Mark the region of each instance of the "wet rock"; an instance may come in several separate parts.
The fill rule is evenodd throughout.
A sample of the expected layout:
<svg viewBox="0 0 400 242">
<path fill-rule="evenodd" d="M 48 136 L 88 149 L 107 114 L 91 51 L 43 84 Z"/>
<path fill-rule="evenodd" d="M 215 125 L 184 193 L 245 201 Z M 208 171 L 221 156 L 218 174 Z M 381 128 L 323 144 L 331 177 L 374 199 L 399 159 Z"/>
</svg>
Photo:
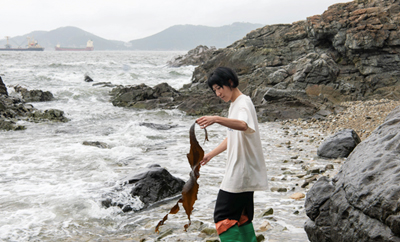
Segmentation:
<svg viewBox="0 0 400 242">
<path fill-rule="evenodd" d="M 34 110 L 33 112 L 29 113 L 28 114 L 28 115 L 32 121 L 37 122 L 49 121 L 62 122 L 67 122 L 70 120 L 64 116 L 64 111 L 56 109 L 50 109 L 48 110 L 43 111 L 39 110 Z"/>
<path fill-rule="evenodd" d="M 114 106 L 131 107 L 149 109 L 159 108 L 171 103 L 180 95 L 179 92 L 174 89 L 166 83 L 161 83 L 152 88 L 144 84 L 133 86 L 119 86 L 112 89 L 110 93 L 112 97 L 111 96 L 111 100 Z"/>
<path fill-rule="evenodd" d="M 326 158 L 338 158 L 347 157 L 353 150 L 361 141 L 360 137 L 357 134 L 354 130 L 350 129 L 345 129 L 328 138 L 318 147 L 317 154 L 318 156 Z"/>
<path fill-rule="evenodd" d="M 263 216 L 268 216 L 273 214 L 274 212 L 273 208 L 270 208 L 268 209 L 264 212 L 262 216 L 265 217 Z"/>
<path fill-rule="evenodd" d="M 300 186 L 303 188 L 304 188 L 310 184 L 312 182 L 317 180 L 319 176 L 318 175 L 314 175 L 310 177 L 304 180 L 306 181 Z"/>
<path fill-rule="evenodd" d="M 66 122 L 69 120 L 64 115 L 63 111 L 55 109 L 51 109 L 43 111 L 37 109 L 33 107 L 33 105 L 25 103 L 25 100 L 18 97 L 6 95 L 7 88 L 4 94 L 0 94 L 0 130 L 22 130 L 27 127 L 15 124 L 20 120 L 31 121 L 36 122 L 55 121 Z M 19 86 L 14 87 L 21 92 L 28 92 L 27 90 Z M 45 92 L 41 92 L 38 96 L 42 97 L 46 96 Z"/>
<path fill-rule="evenodd" d="M 263 234 L 259 234 L 257 235 L 256 236 L 257 242 L 261 242 L 265 240 L 265 236 Z"/>
<path fill-rule="evenodd" d="M 152 203 L 177 194 L 181 192 L 185 182 L 181 179 L 175 177 L 170 174 L 165 168 L 157 167 L 152 167 L 147 170 L 141 173 L 135 175 L 127 179 L 129 184 L 135 184 L 131 191 L 131 196 L 139 196 L 141 201 L 147 204 Z"/>
<path fill-rule="evenodd" d="M 4 84 L 2 79 L 0 75 L 0 95 L 4 95 L 8 96 L 7 88 L 6 88 L 5 84 Z"/>
<path fill-rule="evenodd" d="M 185 183 L 182 179 L 172 176 L 166 169 L 161 167 L 158 164 L 149 166 L 139 173 L 127 177 L 123 179 L 121 184 L 117 186 L 113 192 L 105 195 L 106 198 L 102 201 L 103 206 L 107 207 L 112 206 L 120 206 L 124 212 L 134 210 L 138 210 L 151 204 L 166 198 L 180 194 Z M 138 208 L 130 203 L 136 197 L 144 204 Z M 126 192 L 130 194 L 128 199 L 121 199 Z"/>
<path fill-rule="evenodd" d="M 187 54 L 176 57 L 172 60 L 167 63 L 169 66 L 173 67 L 177 67 L 191 65 L 197 65 L 195 66 L 202 64 L 208 60 L 212 54 L 217 49 L 214 47 L 209 47 L 201 45 L 200 45 L 195 48 L 189 51 Z"/>
<path fill-rule="evenodd" d="M 85 141 L 84 140 L 83 145 L 90 146 L 92 146 L 104 149 L 109 148 L 108 144 L 103 142 L 95 141 Z"/>
<path fill-rule="evenodd" d="M 25 130 L 26 128 L 26 127 L 21 125 L 17 125 L 14 121 L 8 120 L 0 117 L 0 130 L 4 130 L 8 131 L 12 130 L 16 131 L 17 130 Z"/>
<path fill-rule="evenodd" d="M 84 81 L 87 82 L 93 82 L 93 79 L 89 76 L 85 74 L 84 77 Z"/>
<path fill-rule="evenodd" d="M 309 218 L 304 227 L 311 242 L 322 241 L 400 241 L 399 219 L 398 214 L 400 207 L 398 201 L 400 197 L 400 190 L 398 185 L 399 177 L 399 158 L 400 136 L 398 130 L 400 130 L 400 107 L 397 107 L 386 119 L 384 123 L 380 126 L 366 139 L 357 146 L 340 169 L 339 173 L 331 180 L 325 177 L 319 179 L 307 194 L 306 205 L 306 213 Z"/>
<path fill-rule="evenodd" d="M 140 124 L 139 122 L 139 126 L 143 126 L 154 129 L 159 130 L 168 130 L 172 128 L 177 127 L 177 125 L 162 124 L 150 123 L 145 122 L 141 122 Z"/>
<path fill-rule="evenodd" d="M 19 86 L 15 86 L 14 89 L 16 92 L 21 93 L 22 97 L 23 98 L 25 102 L 33 102 L 50 101 L 54 99 L 54 97 L 52 93 L 48 91 L 36 90 L 28 90 L 25 88 L 18 85 Z"/>
<path fill-rule="evenodd" d="M 98 86 L 107 87 L 111 87 L 113 88 L 117 86 L 115 85 L 110 82 L 100 82 L 92 84 L 92 86 Z"/>
</svg>

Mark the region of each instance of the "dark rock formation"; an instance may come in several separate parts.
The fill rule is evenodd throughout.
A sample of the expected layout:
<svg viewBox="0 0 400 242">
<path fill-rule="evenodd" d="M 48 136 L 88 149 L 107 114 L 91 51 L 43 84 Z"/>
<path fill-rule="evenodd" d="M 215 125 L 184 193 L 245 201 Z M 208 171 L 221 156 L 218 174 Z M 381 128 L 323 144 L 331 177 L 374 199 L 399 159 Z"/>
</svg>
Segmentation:
<svg viewBox="0 0 400 242">
<path fill-rule="evenodd" d="M 16 92 L 21 93 L 22 97 L 23 98 L 25 102 L 33 102 L 50 101 L 54 99 L 54 97 L 52 93 L 48 91 L 36 90 L 28 90 L 25 88 L 18 85 L 19 86 L 15 86 L 14 89 Z"/>
<path fill-rule="evenodd" d="M 86 74 L 84 76 L 84 81 L 87 82 L 93 82 L 93 79 L 89 76 Z"/>
<path fill-rule="evenodd" d="M 193 65 L 196 66 L 205 63 L 210 58 L 212 54 L 217 49 L 214 47 L 209 47 L 201 45 L 199 46 L 198 46 L 194 49 L 190 50 L 186 55 L 179 56 L 168 62 L 167 64 L 172 67 L 177 67 L 189 65 Z"/>
<path fill-rule="evenodd" d="M 68 120 L 64 115 L 63 111 L 55 109 L 51 109 L 43 111 L 37 109 L 33 107 L 33 105 L 25 103 L 25 101 L 17 97 L 6 95 L 7 90 L 6 88 L 4 93 L 0 95 L 0 130 L 24 130 L 25 127 L 17 124 L 17 120 L 23 120 L 35 122 L 55 121 L 58 122 L 67 122 Z M 43 95 L 40 96 L 43 97 Z"/>
<path fill-rule="evenodd" d="M 342 166 L 338 174 L 331 180 L 325 177 L 319 179 L 307 194 L 305 205 L 308 218 L 305 227 L 309 240 L 313 242 L 321 242 L 328 241 L 332 242 L 347 241 L 383 241 L 400 242 L 400 218 L 398 214 L 400 210 L 400 189 L 399 185 L 400 177 L 399 173 L 400 169 L 400 105 L 387 117 L 384 123 L 380 126 L 365 140 L 356 147 Z"/>
<path fill-rule="evenodd" d="M 310 17 L 305 21 L 301 21 L 291 24 L 284 24 L 267 26 L 250 32 L 247 36 L 224 49 L 220 49 L 214 52 L 209 61 L 196 68 L 193 75 L 191 87 L 196 86 L 197 89 L 207 89 L 205 82 L 209 73 L 219 66 L 227 66 L 237 70 L 241 82 L 240 87 L 243 92 L 251 97 L 256 105 L 259 112 L 259 117 L 263 116 L 268 120 L 301 117 L 309 117 L 321 110 L 334 112 L 336 105 L 343 101 L 362 100 L 381 98 L 398 99 L 400 95 L 400 59 L 398 58 L 400 50 L 400 10 L 398 1 L 392 0 L 357 0 L 352 2 L 335 4 L 322 14 Z M 286 91 L 283 99 L 281 91 Z M 273 88 L 275 92 L 267 94 Z M 202 103 L 206 104 L 205 100 L 198 100 Z"/>
<path fill-rule="evenodd" d="M 113 88 L 111 92 L 112 98 L 111 100 L 114 106 L 141 108 L 149 109 L 158 108 L 164 107 L 171 108 L 175 99 L 181 94 L 166 83 L 162 83 L 152 88 L 144 84 L 133 86 L 120 86 Z"/>
<path fill-rule="evenodd" d="M 5 84 L 4 84 L 2 79 L 0 75 L 0 95 L 4 95 L 8 96 L 7 88 L 6 88 Z"/>
<path fill-rule="evenodd" d="M 347 157 L 361 141 L 360 137 L 357 134 L 354 130 L 350 129 L 346 129 L 338 132 L 333 136 L 329 137 L 319 146 L 317 151 L 317 155 L 326 158 L 340 158 Z"/>
<path fill-rule="evenodd" d="M 228 106 L 218 102 L 213 93 L 205 83 L 210 73 L 218 66 L 232 67 L 238 74 L 240 81 L 239 89 L 252 98 L 258 112 L 259 119 L 270 121 L 303 117 L 307 118 L 311 117 L 322 118 L 330 113 L 334 113 L 343 101 L 365 100 L 386 98 L 398 100 L 400 96 L 400 8 L 397 0 L 356 0 L 348 3 L 339 3 L 331 6 L 323 13 L 292 24 L 282 24 L 266 26 L 250 32 L 242 39 L 225 48 L 213 51 L 207 61 L 196 68 L 192 77 L 192 82 L 181 89 L 179 98 L 174 98 L 171 105 L 152 105 L 156 107 L 168 107 L 175 106 L 189 114 L 196 115 L 222 113 Z"/>
<path fill-rule="evenodd" d="M 177 178 L 171 175 L 165 168 L 157 167 L 152 166 L 147 170 L 141 173 L 135 175 L 127 180 L 129 184 L 135 184 L 131 191 L 131 196 L 139 196 L 141 201 L 145 203 L 145 204 L 149 204 L 177 194 L 181 192 L 183 187 L 185 183 L 182 179 Z"/>
<path fill-rule="evenodd" d="M 93 146 L 95 147 L 104 149 L 109 148 L 108 144 L 107 144 L 103 142 L 95 141 L 85 141 L 81 144 L 88 146 Z"/>
<path fill-rule="evenodd" d="M 130 205 L 132 204 L 126 204 L 118 198 L 121 197 L 117 193 L 125 188 L 130 189 L 130 195 L 133 197 L 137 197 L 143 202 L 145 207 L 160 200 L 179 194 L 182 190 L 185 183 L 182 179 L 177 178 L 171 175 L 166 169 L 161 167 L 158 165 L 150 165 L 148 168 L 141 172 L 133 175 L 124 179 L 121 185 L 122 187 L 117 188 L 115 192 L 105 195 L 109 197 L 102 202 L 103 206 L 109 207 L 112 206 L 117 206 L 121 207 L 123 211 L 127 212 L 136 209 Z"/>
<path fill-rule="evenodd" d="M 39 122 L 48 121 L 68 122 L 70 120 L 64 116 L 64 111 L 56 109 L 50 109 L 48 110 L 43 111 L 39 110 L 34 110 L 33 112 L 29 113 L 28 112 L 28 117 L 30 117 L 29 121 Z"/>
</svg>

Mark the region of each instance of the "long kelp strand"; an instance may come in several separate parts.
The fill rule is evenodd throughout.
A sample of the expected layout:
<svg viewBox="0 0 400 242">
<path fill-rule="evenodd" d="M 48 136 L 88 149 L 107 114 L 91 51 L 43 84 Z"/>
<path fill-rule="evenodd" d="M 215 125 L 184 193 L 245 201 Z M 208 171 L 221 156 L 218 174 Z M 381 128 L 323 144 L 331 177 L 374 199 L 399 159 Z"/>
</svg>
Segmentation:
<svg viewBox="0 0 400 242">
<path fill-rule="evenodd" d="M 193 209 L 193 205 L 197 199 L 197 195 L 199 187 L 197 180 L 201 174 L 199 173 L 200 167 L 200 162 L 204 156 L 204 151 L 199 144 L 196 138 L 195 133 L 195 128 L 196 122 L 191 127 L 189 132 L 190 136 L 190 151 L 187 155 L 188 160 L 192 170 L 189 175 L 190 175 L 189 180 L 185 184 L 182 190 L 182 196 L 175 205 L 170 211 L 158 224 L 155 229 L 155 232 L 159 232 L 159 228 L 168 218 L 168 214 L 176 214 L 180 210 L 179 203 L 182 203 L 182 207 L 183 206 L 188 217 L 189 223 L 184 226 L 185 230 L 191 225 L 191 221 L 190 216 Z M 208 140 L 208 136 L 205 128 L 205 140 Z"/>
</svg>

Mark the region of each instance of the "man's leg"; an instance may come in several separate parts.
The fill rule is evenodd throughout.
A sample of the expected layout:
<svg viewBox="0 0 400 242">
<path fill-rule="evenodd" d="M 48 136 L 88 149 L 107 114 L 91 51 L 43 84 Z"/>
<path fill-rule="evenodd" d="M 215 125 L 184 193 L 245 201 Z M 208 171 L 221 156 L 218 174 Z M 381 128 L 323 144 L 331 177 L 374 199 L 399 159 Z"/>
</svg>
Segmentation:
<svg viewBox="0 0 400 242">
<path fill-rule="evenodd" d="M 239 227 L 238 228 L 241 235 L 242 241 L 249 242 L 257 242 L 257 238 L 254 229 L 253 225 L 250 221 L 250 223 L 247 223 Z"/>
<path fill-rule="evenodd" d="M 253 215 L 254 211 L 253 202 L 253 192 L 235 193 L 231 193 L 220 190 L 217 199 L 214 214 L 214 221 L 216 224 L 217 231 L 219 235 L 222 242 L 229 241 L 242 241 L 249 242 L 242 238 L 240 229 L 239 229 L 238 225 L 251 222 Z M 244 212 L 246 216 L 242 216 Z"/>
</svg>

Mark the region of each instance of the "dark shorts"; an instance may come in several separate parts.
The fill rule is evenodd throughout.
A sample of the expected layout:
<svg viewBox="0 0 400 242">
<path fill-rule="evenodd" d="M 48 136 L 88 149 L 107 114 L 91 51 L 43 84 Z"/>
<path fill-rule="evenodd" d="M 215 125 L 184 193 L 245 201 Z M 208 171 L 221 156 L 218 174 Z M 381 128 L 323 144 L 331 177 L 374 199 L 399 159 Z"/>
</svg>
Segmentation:
<svg viewBox="0 0 400 242">
<path fill-rule="evenodd" d="M 248 222 L 252 222 L 254 215 L 254 202 L 253 198 L 254 192 L 232 193 L 221 190 L 219 190 L 214 212 L 214 222 L 216 223 L 223 220 L 228 219 L 235 220 L 239 221 L 242 213 L 248 216 Z"/>
</svg>

